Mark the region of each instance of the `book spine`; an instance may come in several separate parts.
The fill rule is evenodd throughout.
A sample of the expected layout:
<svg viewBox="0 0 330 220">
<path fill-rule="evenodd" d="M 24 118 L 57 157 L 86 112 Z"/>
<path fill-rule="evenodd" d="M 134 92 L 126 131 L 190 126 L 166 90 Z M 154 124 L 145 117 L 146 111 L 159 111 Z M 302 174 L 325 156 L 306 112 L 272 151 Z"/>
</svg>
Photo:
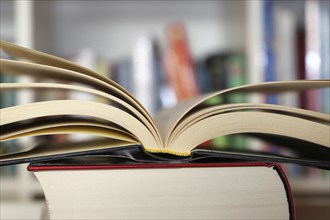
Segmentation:
<svg viewBox="0 0 330 220">
<path fill-rule="evenodd" d="M 141 36 L 137 41 L 135 46 L 133 50 L 133 64 L 132 77 L 133 89 L 132 87 L 133 94 L 142 104 L 149 112 L 151 115 L 155 115 L 157 110 L 159 109 L 159 98 L 158 100 L 159 89 L 158 91 L 160 81 L 156 72 L 155 71 L 154 43 L 152 39 L 146 36 Z"/>
<path fill-rule="evenodd" d="M 133 93 L 132 70 L 132 59 L 130 58 L 123 58 L 114 63 L 114 72 L 113 76 L 115 81 L 127 90 L 132 93 Z"/>
<path fill-rule="evenodd" d="M 307 0 L 305 3 L 305 13 L 306 35 L 306 53 L 305 57 L 306 75 L 306 79 L 312 80 L 315 79 L 320 79 L 320 65 L 321 61 L 320 54 L 320 49 L 319 32 L 320 34 L 319 25 L 320 24 L 319 17 L 320 12 L 319 9 L 319 1 Z M 319 111 L 319 101 L 320 103 L 319 95 L 319 91 L 312 90 L 306 93 L 307 97 L 307 108 L 314 111 Z"/>
<path fill-rule="evenodd" d="M 196 77 L 193 63 L 189 49 L 188 43 L 184 27 L 181 23 L 172 23 L 167 26 L 166 32 L 167 39 L 168 45 L 168 49 L 165 53 L 164 60 L 167 78 L 170 84 L 173 88 L 176 94 L 178 100 L 182 100 L 190 98 L 195 96 L 200 93 Z"/>
<path fill-rule="evenodd" d="M 263 19 L 264 41 L 264 58 L 265 56 L 264 65 L 264 81 L 274 81 L 276 80 L 275 71 L 275 59 L 273 47 L 273 35 L 274 29 L 273 20 L 274 2 L 271 0 L 265 0 L 263 6 Z M 269 94 L 271 95 L 266 95 L 266 102 L 272 104 L 276 104 L 277 100 L 275 95 Z"/>
<path fill-rule="evenodd" d="M 196 62 L 196 67 L 197 77 L 199 84 L 200 92 L 203 94 L 207 93 L 212 91 L 211 86 L 210 88 L 211 82 L 210 74 L 208 73 L 207 66 L 205 60 L 206 59 L 201 59 Z"/>
<path fill-rule="evenodd" d="M 298 79 L 302 80 L 307 78 L 306 77 L 305 59 L 306 49 L 306 43 L 305 45 L 306 37 L 306 32 L 304 27 L 300 25 L 298 26 L 297 26 L 295 35 L 296 49 L 296 59 L 297 65 Z M 307 107 L 307 99 L 306 92 L 301 92 L 303 93 L 299 94 L 299 107 L 302 108 L 306 109 Z"/>
<path fill-rule="evenodd" d="M 280 4 L 275 4 L 274 9 L 274 53 L 276 61 L 275 66 L 275 72 L 277 81 L 296 80 L 298 79 L 298 75 L 296 62 L 295 57 L 296 56 L 295 52 L 297 51 L 295 43 L 295 31 L 298 24 L 298 20 L 296 16 L 286 7 Z M 287 106 L 298 107 L 298 95 L 295 93 L 287 93 L 278 95 L 278 104 Z"/>
<path fill-rule="evenodd" d="M 211 91 L 213 91 L 222 90 L 227 88 L 227 77 L 228 77 L 227 73 L 226 64 L 226 60 L 229 55 L 230 54 L 224 53 L 217 53 L 209 56 L 206 60 L 206 67 L 209 78 L 209 87 Z M 210 99 L 208 104 L 212 105 L 213 104 L 219 104 L 227 100 L 223 100 L 219 97 L 215 97 L 212 99 Z"/>
<path fill-rule="evenodd" d="M 263 1 L 246 1 L 247 6 L 246 9 L 246 22 L 247 30 L 246 45 L 247 68 L 248 82 L 250 84 L 254 84 L 259 83 L 264 81 L 264 57 L 263 52 L 264 54 L 263 41 L 264 34 L 263 27 L 263 13 L 262 15 L 263 7 Z M 249 97 L 249 102 L 255 103 L 259 103 L 264 101 L 264 96 L 260 94 L 254 94 Z M 252 145 L 258 145 L 257 143 Z"/>
</svg>

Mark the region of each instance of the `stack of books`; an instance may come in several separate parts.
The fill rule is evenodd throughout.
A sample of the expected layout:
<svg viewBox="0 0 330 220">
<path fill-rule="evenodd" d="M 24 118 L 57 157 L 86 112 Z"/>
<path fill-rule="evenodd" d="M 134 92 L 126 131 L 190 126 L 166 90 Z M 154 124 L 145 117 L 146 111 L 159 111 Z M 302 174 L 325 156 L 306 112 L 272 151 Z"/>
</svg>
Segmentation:
<svg viewBox="0 0 330 220">
<path fill-rule="evenodd" d="M 277 163 L 293 163 L 325 169 L 330 169 L 330 131 L 328 114 L 297 108 L 273 104 L 229 102 L 225 97 L 234 94 L 251 95 L 257 93 L 266 95 L 275 93 L 296 92 L 326 88 L 330 87 L 329 80 L 312 80 L 272 82 L 241 86 L 196 97 L 178 103 L 175 107 L 161 111 L 156 117 L 152 118 L 142 105 L 130 93 L 107 77 L 63 59 L 2 41 L 1 48 L 12 57 L 27 60 L 23 61 L 1 59 L 1 74 L 16 75 L 27 75 L 33 78 L 58 80 L 58 83 L 1 83 L 1 91 L 27 89 L 35 91 L 77 91 L 108 100 L 108 103 L 93 101 L 64 99 L 40 101 L 1 109 L 1 141 L 8 141 L 22 137 L 82 133 L 97 137 L 89 140 L 76 141 L 46 142 L 28 150 L 22 150 L 0 157 L 1 165 L 5 165 L 30 162 L 29 170 L 34 172 L 44 189 L 51 219 L 153 219 L 157 218 L 234 219 L 294 219 L 294 208 L 288 183 Z M 233 134 L 244 134 L 276 143 L 281 142 L 287 148 L 296 153 L 297 157 L 269 154 L 263 152 L 249 151 L 214 150 L 199 147 L 202 143 L 213 138 Z M 210 106 L 208 101 L 215 97 L 221 97 L 222 102 Z"/>
</svg>

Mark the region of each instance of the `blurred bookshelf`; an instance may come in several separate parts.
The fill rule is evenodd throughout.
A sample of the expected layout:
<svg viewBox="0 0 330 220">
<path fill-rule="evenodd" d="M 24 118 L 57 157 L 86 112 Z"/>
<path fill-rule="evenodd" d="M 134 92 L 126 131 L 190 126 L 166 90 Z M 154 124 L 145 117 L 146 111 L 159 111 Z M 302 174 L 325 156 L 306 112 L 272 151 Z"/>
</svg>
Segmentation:
<svg viewBox="0 0 330 220">
<path fill-rule="evenodd" d="M 181 71 L 168 66 L 167 54 L 178 52 L 169 45 L 168 27 L 174 24 L 179 24 L 183 27 L 186 52 L 177 56 L 185 56 L 189 62 L 185 63 L 197 77 L 198 93 L 205 93 L 217 89 L 223 89 L 248 83 L 277 80 L 330 78 L 329 13 L 329 1 L 314 0 L 278 1 L 140 1 L 20 1 L 0 0 L 1 18 L 0 33 L 2 39 L 72 60 L 110 77 L 133 93 L 153 114 L 161 107 L 167 107 L 184 98 L 178 96 L 172 84 L 167 81 L 169 71 Z M 2 210 L 10 210 L 12 206 L 22 207 L 26 204 L 37 204 L 29 210 L 38 214 L 33 218 L 39 218 L 44 202 L 41 189 L 38 183 L 30 173 L 26 171 L 26 165 L 1 168 L 1 196 L 1 212 L 1 219 L 5 219 L 10 215 Z M 288 165 L 283 165 L 297 201 L 298 219 L 309 219 L 301 216 L 299 207 L 312 207 L 311 212 L 320 212 L 318 208 L 330 211 L 329 195 L 330 175 L 327 171 Z M 310 98 L 317 101 L 312 103 L 302 96 L 290 94 L 279 97 L 254 97 L 254 101 L 259 102 L 265 99 L 270 103 L 280 103 L 292 106 L 301 106 L 329 113 L 330 97 L 328 90 L 319 94 L 309 94 Z M 33 94 L 24 91 L 8 102 L 22 103 L 34 99 L 54 98 L 54 94 Z M 6 149 L 30 147 L 36 142 L 30 139 L 1 146 L 0 153 L 6 152 Z M 238 145 L 243 142 L 236 142 L 228 138 L 221 138 L 213 143 Z M 143 73 L 146 80 L 128 80 Z M 273 151 L 274 149 L 255 142 L 257 147 Z M 60 94 L 60 96 L 79 96 L 79 94 Z M 233 97 L 233 102 L 241 100 L 245 97 Z M 25 81 L 30 79 L 21 78 L 14 80 Z M 6 99 L 2 95 L 1 105 Z M 0 79 L 4 81 L 13 79 Z M 85 99 L 91 97 L 78 97 Z"/>
</svg>

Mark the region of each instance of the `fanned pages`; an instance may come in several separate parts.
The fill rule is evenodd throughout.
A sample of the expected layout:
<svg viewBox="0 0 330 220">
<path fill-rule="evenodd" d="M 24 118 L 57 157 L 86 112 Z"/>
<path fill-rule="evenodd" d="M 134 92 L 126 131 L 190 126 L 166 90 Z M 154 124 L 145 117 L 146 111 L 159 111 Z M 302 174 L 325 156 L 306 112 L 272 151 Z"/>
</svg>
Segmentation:
<svg viewBox="0 0 330 220">
<path fill-rule="evenodd" d="M 6 90 L 11 90 L 26 89 L 28 88 L 36 90 L 38 89 L 59 90 L 64 90 L 77 91 L 86 93 L 101 97 L 107 99 L 109 103 L 110 102 L 119 106 L 120 108 L 121 109 L 126 111 L 133 116 L 134 116 L 148 127 L 148 128 L 153 134 L 153 135 L 157 136 L 157 132 L 151 122 L 135 108 L 115 96 L 106 93 L 101 91 L 89 88 L 78 86 L 64 84 L 46 83 L 2 83 L 0 86 L 1 90 L 5 91 Z"/>
<path fill-rule="evenodd" d="M 215 92 L 210 94 L 204 95 L 188 101 L 179 103 L 178 105 L 171 109 L 167 109 L 163 111 L 161 111 L 155 120 L 157 124 L 163 140 L 167 140 L 169 136 L 174 129 L 180 122 L 180 120 L 190 113 L 193 114 L 195 109 L 201 104 L 212 98 L 216 96 L 222 96 L 240 93 L 248 94 L 257 92 L 266 94 L 271 93 L 282 93 L 290 91 L 300 91 L 304 90 L 325 88 L 330 86 L 329 80 L 318 80 L 314 81 L 286 81 L 266 83 L 262 83 L 255 85 L 247 85 L 222 91 Z"/>
<path fill-rule="evenodd" d="M 30 83 L 1 83 L 1 91 L 17 91 L 23 89 L 28 89 L 37 92 L 49 91 L 60 92 L 77 91 L 97 97 L 101 97 L 107 103 L 102 103 L 95 99 L 90 101 L 75 99 L 64 99 L 56 98 L 19 105 L 6 107 L 0 110 L 1 129 L 0 140 L 3 142 L 29 136 L 53 135 L 78 133 L 92 135 L 95 139 L 73 143 L 69 140 L 62 143 L 44 143 L 36 147 L 31 146 L 30 150 L 19 151 L 9 155 L 1 155 L 1 164 L 8 164 L 18 162 L 27 162 L 31 159 L 39 158 L 41 160 L 70 156 L 78 152 L 88 154 L 106 149 L 125 149 L 134 145 L 139 145 L 148 154 L 162 153 L 163 155 L 190 156 L 201 143 L 220 136 L 240 134 L 252 134 L 269 135 L 296 140 L 309 145 L 309 152 L 321 148 L 323 152 L 330 155 L 330 115 L 298 108 L 260 103 L 233 103 L 226 101 L 211 106 L 207 104 L 209 100 L 217 96 L 223 98 L 229 95 L 243 93 L 248 96 L 257 93 L 266 95 L 273 93 L 298 92 L 326 88 L 330 87 L 330 80 L 308 80 L 271 82 L 252 85 L 247 85 L 215 92 L 181 102 L 173 108 L 163 110 L 153 119 L 141 104 L 126 90 L 107 77 L 63 59 L 6 42 L 1 41 L 1 48 L 14 58 L 28 60 L 20 61 L 1 59 L 1 74 L 16 75 L 27 75 L 36 79 L 47 79 L 58 80 L 53 83 L 36 82 Z M 323 157 L 319 159 L 324 166 L 330 168 L 330 162 Z M 300 146 L 289 146 L 299 154 Z"/>
</svg>

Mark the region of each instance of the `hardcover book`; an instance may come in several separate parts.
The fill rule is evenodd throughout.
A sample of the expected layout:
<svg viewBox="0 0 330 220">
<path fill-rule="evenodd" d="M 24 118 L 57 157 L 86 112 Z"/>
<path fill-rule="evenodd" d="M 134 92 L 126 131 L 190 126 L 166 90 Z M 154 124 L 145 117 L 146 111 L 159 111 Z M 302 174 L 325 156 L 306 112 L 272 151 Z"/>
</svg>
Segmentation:
<svg viewBox="0 0 330 220">
<path fill-rule="evenodd" d="M 49 219 L 55 219 L 227 219 L 295 219 L 294 209 L 291 191 L 285 176 L 279 166 L 265 163 L 213 163 L 177 164 L 173 163 L 163 164 L 103 164 L 99 161 L 91 164 L 77 165 L 60 162 L 48 164 L 35 164 L 28 167 L 35 174 L 42 186 L 47 200 Z"/>
</svg>

